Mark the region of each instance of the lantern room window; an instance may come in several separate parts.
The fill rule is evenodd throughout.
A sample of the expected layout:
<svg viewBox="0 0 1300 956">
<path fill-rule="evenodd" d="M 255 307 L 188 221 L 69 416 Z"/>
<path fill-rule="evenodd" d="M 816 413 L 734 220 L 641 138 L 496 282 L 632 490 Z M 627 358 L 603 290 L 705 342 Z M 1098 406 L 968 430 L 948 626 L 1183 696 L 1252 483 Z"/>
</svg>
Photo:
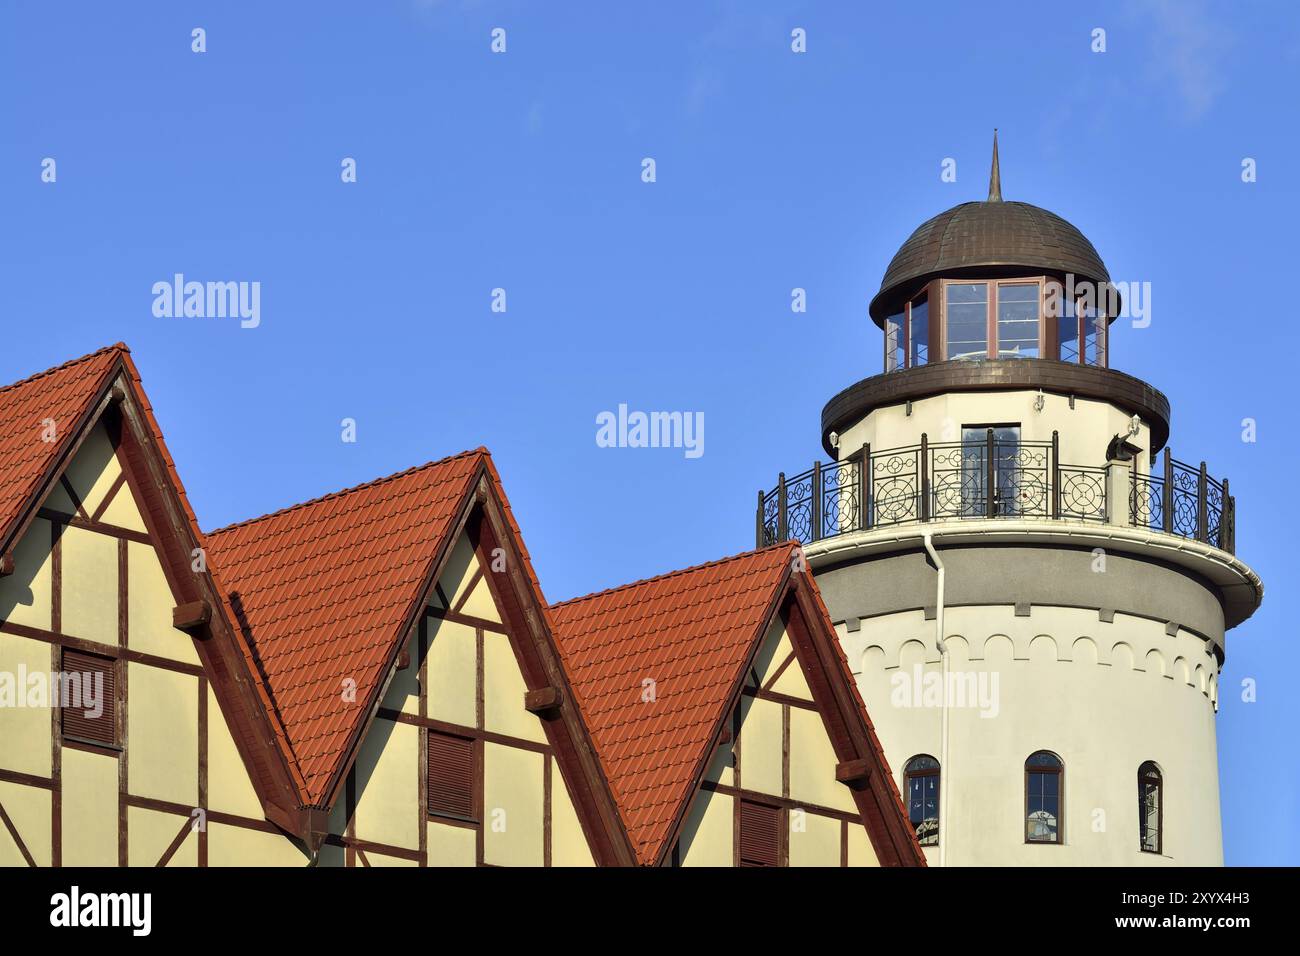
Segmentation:
<svg viewBox="0 0 1300 956">
<path fill-rule="evenodd" d="M 946 359 L 951 360 L 988 358 L 988 283 L 949 283 L 946 288 L 945 314 L 946 324 Z"/>
<path fill-rule="evenodd" d="M 1025 277 L 982 281 L 934 279 L 884 321 L 886 373 L 921 366 L 936 361 L 1043 358 L 1107 368 L 1107 308 L 1098 308 L 1087 294 L 1077 301 L 1066 297 L 1061 281 L 1051 277 Z"/>
<path fill-rule="evenodd" d="M 1037 282 L 1027 283 L 1002 283 L 997 286 L 997 304 L 996 355 L 1000 358 L 1036 358 L 1040 356 L 1040 288 Z"/>
</svg>

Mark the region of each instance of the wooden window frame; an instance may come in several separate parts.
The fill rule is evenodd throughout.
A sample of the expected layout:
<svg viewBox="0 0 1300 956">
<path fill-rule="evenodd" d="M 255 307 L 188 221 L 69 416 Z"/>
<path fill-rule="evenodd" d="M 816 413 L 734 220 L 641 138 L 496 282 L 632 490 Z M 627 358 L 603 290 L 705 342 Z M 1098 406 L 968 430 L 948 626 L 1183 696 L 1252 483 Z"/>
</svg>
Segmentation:
<svg viewBox="0 0 1300 956">
<path fill-rule="evenodd" d="M 986 358 L 990 356 L 991 341 L 989 337 L 990 333 L 988 326 L 993 311 L 992 302 L 994 298 L 993 288 L 998 280 L 985 278 L 966 278 L 964 279 L 943 279 L 937 280 L 941 300 L 942 328 L 941 342 L 943 361 L 970 361 L 970 359 L 949 359 L 947 355 L 949 338 L 948 332 L 947 297 L 947 288 L 952 285 L 961 285 L 984 284 L 986 288 Z"/>
<path fill-rule="evenodd" d="M 934 283 L 928 283 L 907 300 L 904 306 L 904 368 L 910 369 L 918 366 L 913 363 L 912 344 L 912 307 L 924 298 L 928 304 L 931 300 L 931 290 Z M 927 314 L 927 357 L 925 365 L 933 364 L 934 330 L 935 326 L 933 309 L 928 309 Z"/>
<path fill-rule="evenodd" d="M 98 720 L 106 720 L 111 736 L 109 740 L 99 739 L 79 734 L 68 728 L 67 719 L 70 711 L 84 710 L 84 708 L 64 708 L 61 700 L 54 701 L 59 711 L 59 726 L 60 738 L 64 743 L 77 749 L 84 749 L 118 758 L 124 751 L 119 728 L 118 691 L 120 685 L 119 658 L 82 650 L 63 647 L 60 652 L 59 661 L 60 686 L 50 689 L 53 694 L 62 694 L 62 676 L 69 672 L 69 655 L 76 659 L 90 659 L 104 663 L 103 673 L 111 676 L 111 684 L 106 680 L 103 704 L 104 712 Z M 84 674 L 87 670 L 83 669 L 78 672 Z"/>
<path fill-rule="evenodd" d="M 938 796 L 941 801 L 943 784 L 942 767 L 939 761 L 929 754 L 917 753 L 903 764 L 903 777 L 905 800 L 905 811 L 908 812 L 910 827 L 910 785 L 912 778 L 937 777 Z M 920 843 L 921 847 L 939 846 L 943 835 L 943 822 L 941 816 L 936 814 L 937 827 L 934 841 L 930 843 Z M 936 767 L 913 771 L 908 769 L 912 763 L 924 757 L 935 762 Z M 935 811 L 938 814 L 938 806 Z"/>
<path fill-rule="evenodd" d="M 1065 809 L 1065 789 L 1064 784 L 1065 762 L 1056 752 L 1048 750 L 1036 750 L 1027 757 L 1024 766 L 1024 782 L 1023 786 L 1024 802 L 1022 817 L 1023 840 L 1026 845 L 1034 845 L 1061 846 L 1065 844 L 1064 835 Z M 1029 811 L 1029 778 L 1031 773 L 1045 774 L 1053 772 L 1058 776 L 1058 807 L 1056 837 L 1055 841 L 1037 840 L 1029 839 L 1027 827 Z M 1055 758 L 1059 765 L 1055 768 L 1030 768 L 1029 761 L 1039 753 L 1045 753 Z"/>
<path fill-rule="evenodd" d="M 470 811 L 467 815 L 434 808 L 432 798 L 432 766 L 426 767 L 426 816 L 432 819 L 478 825 L 482 822 L 477 811 L 481 804 L 482 776 L 482 740 L 430 728 L 425 728 L 426 742 L 426 763 L 431 763 L 432 748 L 431 744 L 434 737 L 440 737 L 464 742 L 468 744 L 469 763 L 468 799 Z"/>
<path fill-rule="evenodd" d="M 999 319 L 998 308 L 1000 301 L 1000 288 L 1005 285 L 1038 285 L 1037 306 L 1037 340 L 1038 356 L 1029 358 L 1043 358 L 1049 356 L 1045 338 L 1044 305 L 1046 276 L 1031 276 L 1031 277 L 990 280 L 993 290 L 989 307 L 989 358 L 999 358 Z"/>
<path fill-rule="evenodd" d="M 1163 855 L 1163 811 L 1164 807 L 1163 788 L 1163 773 L 1156 762 L 1147 760 L 1139 766 L 1137 775 L 1140 809 L 1143 814 L 1139 820 L 1139 848 L 1141 852 L 1157 855 Z M 1143 783 L 1153 780 L 1156 784 L 1157 816 L 1155 849 L 1146 848 L 1142 832 L 1145 823 L 1145 805 L 1143 801 Z"/>
<path fill-rule="evenodd" d="M 1038 288 L 1038 319 L 1037 340 L 1040 359 L 1059 357 L 1058 338 L 1055 329 L 1049 330 L 1045 317 L 1046 284 L 1050 281 L 1058 281 L 1047 275 L 1040 274 L 1015 277 L 995 278 L 946 278 L 936 280 L 925 287 L 931 301 L 930 320 L 930 354 L 937 352 L 944 357 L 938 361 L 964 361 L 947 358 L 948 342 L 947 287 L 951 285 L 985 284 L 988 289 L 986 300 L 986 359 L 998 359 L 998 304 L 1000 287 L 1004 285 L 1025 285 L 1036 284 Z M 907 303 L 907 325 L 910 333 L 910 305 L 920 293 Z M 934 308 L 936 298 L 935 289 L 940 307 Z M 1082 333 L 1081 319 L 1076 317 Z M 910 340 L 907 353 L 910 359 Z M 937 361 L 932 358 L 928 364 Z"/>
</svg>

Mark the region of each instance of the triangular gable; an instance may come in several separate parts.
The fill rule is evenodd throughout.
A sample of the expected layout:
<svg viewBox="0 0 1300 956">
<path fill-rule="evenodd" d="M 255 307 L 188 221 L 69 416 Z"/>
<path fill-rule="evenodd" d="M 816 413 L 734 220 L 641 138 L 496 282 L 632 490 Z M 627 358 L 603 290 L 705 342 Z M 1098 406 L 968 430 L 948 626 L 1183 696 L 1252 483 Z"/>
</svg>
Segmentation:
<svg viewBox="0 0 1300 956">
<path fill-rule="evenodd" d="M 722 737 L 726 734 L 774 621 L 786 619 L 789 638 L 833 744 L 846 775 L 880 863 L 924 865 L 906 822 L 901 801 L 809 572 L 794 569 L 799 562 L 797 545 L 784 544 L 551 606 L 554 631 L 566 656 L 573 683 L 642 866 L 666 863 Z"/>
<path fill-rule="evenodd" d="M 207 542 L 231 589 L 230 600 L 256 652 L 303 779 L 302 802 L 326 810 L 333 807 L 399 668 L 399 658 L 430 604 L 438 606 L 437 584 L 454 559 L 456 544 L 467 537 L 481 567 L 500 562 L 504 572 L 482 576 L 468 599 L 481 603 L 488 598 L 506 624 L 528 691 L 554 691 L 557 703 L 548 713 L 544 729 L 567 781 L 575 787 L 574 799 L 598 863 L 630 862 L 631 852 L 572 694 L 546 622 L 544 600 L 489 454 L 480 448 L 210 533 Z M 345 681 L 352 682 L 350 695 L 341 693 Z"/>
<path fill-rule="evenodd" d="M 203 539 L 126 346 L 117 344 L 0 390 L 0 574 L 10 569 L 9 551 L 21 540 L 45 501 L 59 506 L 81 523 L 96 518 L 86 512 L 76 482 L 64 475 L 86 442 L 108 442 L 122 463 L 123 479 L 140 508 L 144 529 L 155 544 L 165 579 L 178 606 L 190 608 L 195 649 L 221 706 L 268 818 L 292 834 L 301 835 L 305 830 L 284 748 L 284 733 L 267 704 L 268 698 L 251 665 L 251 652 L 230 626 L 221 584 L 210 564 L 198 563 Z"/>
<path fill-rule="evenodd" d="M 126 347 L 118 343 L 0 389 L 0 571 L 35 514 L 36 509 L 45 496 L 42 491 L 73 456 L 85 431 L 99 398 L 118 366 Z"/>
</svg>

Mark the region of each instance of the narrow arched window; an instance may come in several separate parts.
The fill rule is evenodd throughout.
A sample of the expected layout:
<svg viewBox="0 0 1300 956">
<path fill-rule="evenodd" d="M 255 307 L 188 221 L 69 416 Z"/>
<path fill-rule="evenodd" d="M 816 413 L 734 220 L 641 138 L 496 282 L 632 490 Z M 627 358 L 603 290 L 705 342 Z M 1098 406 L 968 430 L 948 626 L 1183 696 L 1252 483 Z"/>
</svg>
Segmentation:
<svg viewBox="0 0 1300 956">
<path fill-rule="evenodd" d="M 1049 751 L 1040 751 L 1031 755 L 1025 762 L 1025 797 L 1026 843 L 1057 844 L 1063 842 L 1063 764 L 1059 757 Z"/>
<path fill-rule="evenodd" d="M 1146 761 L 1138 769 L 1138 780 L 1140 845 L 1141 851 L 1159 854 L 1162 850 L 1162 813 L 1163 809 L 1162 788 L 1162 775 L 1157 765 L 1151 761 Z"/>
<path fill-rule="evenodd" d="M 939 807 L 940 763 L 930 755 L 917 755 L 907 762 L 904 775 L 909 819 L 921 846 L 936 846 L 939 841 Z"/>
</svg>

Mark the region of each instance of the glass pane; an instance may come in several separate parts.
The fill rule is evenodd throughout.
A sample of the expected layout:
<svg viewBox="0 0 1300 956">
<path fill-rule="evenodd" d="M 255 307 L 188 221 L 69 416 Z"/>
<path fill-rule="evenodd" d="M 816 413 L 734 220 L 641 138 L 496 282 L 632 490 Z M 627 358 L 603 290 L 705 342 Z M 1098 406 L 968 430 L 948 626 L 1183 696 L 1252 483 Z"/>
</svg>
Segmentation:
<svg viewBox="0 0 1300 956">
<path fill-rule="evenodd" d="M 1074 301 L 1065 300 L 1063 304 L 1064 314 L 1060 317 L 1058 327 L 1060 344 L 1059 349 L 1060 360 L 1075 363 L 1079 362 L 1079 326 L 1076 308 Z"/>
<path fill-rule="evenodd" d="M 997 329 L 997 355 L 1001 358 L 1039 357 L 1039 287 L 1037 283 L 999 284 L 997 291 L 998 324 Z"/>
<path fill-rule="evenodd" d="M 1021 472 L 1020 457 L 1020 426 L 993 427 L 993 439 L 994 515 L 1014 515 L 1020 512 L 1019 502 L 1025 477 Z M 962 516 L 983 516 L 987 514 L 988 452 L 988 427 L 962 426 Z"/>
<path fill-rule="evenodd" d="M 910 346 L 909 367 L 913 367 L 926 364 L 928 360 L 928 334 L 929 330 L 928 315 L 928 299 L 923 298 L 911 305 L 910 334 Z"/>
<path fill-rule="evenodd" d="M 1106 330 L 1104 317 L 1098 315 L 1096 309 L 1088 309 L 1084 319 L 1084 360 L 1087 365 L 1104 366 L 1106 362 L 1105 355 L 1105 334 Z"/>
<path fill-rule="evenodd" d="M 885 339 L 886 343 L 885 362 L 885 372 L 891 372 L 904 367 L 904 342 L 902 332 L 904 313 L 899 313 L 887 317 L 885 321 Z"/>
<path fill-rule="evenodd" d="M 1030 767 L 1060 767 L 1062 762 L 1054 755 L 1048 752 L 1043 751 L 1034 753 L 1027 761 L 1025 766 Z"/>
<path fill-rule="evenodd" d="M 1058 797 L 1044 794 L 1050 780 L 1056 778 L 1057 774 L 1029 773 L 1027 783 L 1028 810 L 1026 818 L 1026 839 L 1031 842 L 1040 842 L 1057 843 L 1059 804 Z"/>
<path fill-rule="evenodd" d="M 985 359 L 988 353 L 987 332 L 987 283 L 960 283 L 946 285 L 946 356 L 947 360 L 962 359 Z"/>
</svg>

